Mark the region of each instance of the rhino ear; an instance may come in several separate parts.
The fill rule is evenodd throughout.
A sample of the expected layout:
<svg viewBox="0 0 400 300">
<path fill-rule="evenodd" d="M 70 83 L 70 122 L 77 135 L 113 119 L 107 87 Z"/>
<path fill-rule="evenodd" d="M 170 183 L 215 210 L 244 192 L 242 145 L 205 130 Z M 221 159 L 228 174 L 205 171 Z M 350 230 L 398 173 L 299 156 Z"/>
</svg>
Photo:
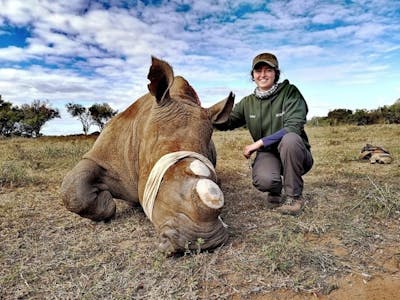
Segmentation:
<svg viewBox="0 0 400 300">
<path fill-rule="evenodd" d="M 233 107 L 235 96 L 231 91 L 229 95 L 226 99 L 225 99 L 208 108 L 208 113 L 213 124 L 220 124 L 225 123 L 228 119 Z"/>
<path fill-rule="evenodd" d="M 171 67 L 168 63 L 153 56 L 152 57 L 152 64 L 149 70 L 148 76 L 147 77 L 150 81 L 148 88 L 151 94 L 155 97 L 158 104 L 163 105 L 169 101 L 170 97 L 169 90 L 173 83 L 174 77 L 173 71 Z"/>
</svg>

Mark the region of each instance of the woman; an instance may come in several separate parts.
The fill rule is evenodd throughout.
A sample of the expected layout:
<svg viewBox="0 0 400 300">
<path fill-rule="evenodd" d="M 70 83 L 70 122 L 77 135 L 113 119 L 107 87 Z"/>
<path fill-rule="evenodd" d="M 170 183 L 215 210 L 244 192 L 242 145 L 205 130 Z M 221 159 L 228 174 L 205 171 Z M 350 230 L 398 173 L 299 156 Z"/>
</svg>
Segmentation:
<svg viewBox="0 0 400 300">
<path fill-rule="evenodd" d="M 306 102 L 298 89 L 287 80 L 279 83 L 280 71 L 278 61 L 275 55 L 270 53 L 262 53 L 253 58 L 251 76 L 257 87 L 253 93 L 243 98 L 240 102 L 236 104 L 227 123 L 216 126 L 220 130 L 229 130 L 246 125 L 255 143 L 244 146 L 243 154 L 248 160 L 253 152 L 257 152 L 253 163 L 252 174 L 253 185 L 259 190 L 268 193 L 267 199 L 269 206 L 284 214 L 296 215 L 302 211 L 305 202 L 302 196 L 303 188 L 303 181 L 302 176 L 310 170 L 313 164 L 313 160 L 310 150 L 310 145 L 304 127 L 308 110 Z"/>
</svg>

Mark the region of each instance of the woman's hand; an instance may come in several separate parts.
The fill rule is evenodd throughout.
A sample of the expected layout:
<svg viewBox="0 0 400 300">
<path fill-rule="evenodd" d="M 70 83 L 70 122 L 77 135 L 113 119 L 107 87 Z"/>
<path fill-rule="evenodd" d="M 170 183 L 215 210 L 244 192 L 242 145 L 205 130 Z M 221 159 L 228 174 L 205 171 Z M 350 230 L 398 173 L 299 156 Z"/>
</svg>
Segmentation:
<svg viewBox="0 0 400 300">
<path fill-rule="evenodd" d="M 247 159 L 249 159 L 252 153 L 257 150 L 264 145 L 263 144 L 263 143 L 261 139 L 249 145 L 247 145 L 244 147 L 243 154 Z"/>
</svg>

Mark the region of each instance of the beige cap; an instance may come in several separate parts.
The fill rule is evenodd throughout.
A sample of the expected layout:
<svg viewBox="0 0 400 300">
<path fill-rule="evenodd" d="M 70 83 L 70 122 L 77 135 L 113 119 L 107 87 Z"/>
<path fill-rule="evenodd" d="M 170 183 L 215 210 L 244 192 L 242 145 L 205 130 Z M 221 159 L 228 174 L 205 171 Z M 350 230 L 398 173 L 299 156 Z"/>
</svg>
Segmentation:
<svg viewBox="0 0 400 300">
<path fill-rule="evenodd" d="M 252 68 L 253 69 L 257 64 L 262 62 L 267 64 L 274 68 L 279 69 L 279 64 L 277 59 L 275 55 L 270 53 L 262 53 L 258 55 L 253 59 Z"/>
</svg>

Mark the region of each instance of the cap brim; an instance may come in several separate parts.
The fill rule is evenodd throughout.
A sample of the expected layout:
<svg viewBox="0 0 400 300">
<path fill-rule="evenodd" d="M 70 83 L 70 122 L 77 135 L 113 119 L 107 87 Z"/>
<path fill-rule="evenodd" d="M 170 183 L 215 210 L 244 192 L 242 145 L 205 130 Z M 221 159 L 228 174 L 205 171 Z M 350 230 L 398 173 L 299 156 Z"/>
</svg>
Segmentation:
<svg viewBox="0 0 400 300">
<path fill-rule="evenodd" d="M 263 63 L 264 63 L 274 68 L 276 68 L 276 65 L 275 65 L 269 61 L 265 60 L 259 60 L 261 61 L 257 61 L 253 66 L 253 70 L 258 64 Z"/>
</svg>

